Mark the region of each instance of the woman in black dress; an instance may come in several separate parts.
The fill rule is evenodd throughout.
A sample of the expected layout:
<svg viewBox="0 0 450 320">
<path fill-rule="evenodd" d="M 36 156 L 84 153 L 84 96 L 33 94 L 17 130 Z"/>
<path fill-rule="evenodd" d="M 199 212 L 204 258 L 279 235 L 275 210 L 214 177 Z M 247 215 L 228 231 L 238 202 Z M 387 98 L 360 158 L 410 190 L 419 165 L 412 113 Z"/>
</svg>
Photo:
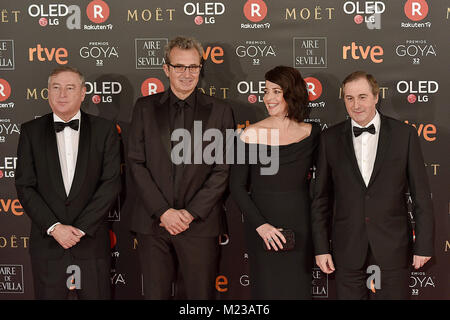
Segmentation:
<svg viewBox="0 0 450 320">
<path fill-rule="evenodd" d="M 309 116 L 307 87 L 299 71 L 290 67 L 279 66 L 265 73 L 266 85 L 264 100 L 269 117 L 246 128 L 239 136 L 238 143 L 245 143 L 246 163 L 233 165 L 231 169 L 230 187 L 232 196 L 243 213 L 250 267 L 250 280 L 253 299 L 312 299 L 312 265 L 313 259 L 310 218 L 309 175 L 320 134 L 320 125 L 305 123 L 304 119 Z M 278 156 L 278 171 L 270 176 L 262 173 L 261 169 L 269 166 L 261 159 L 260 148 L 271 150 L 271 156 Z M 295 234 L 295 245 L 293 250 L 287 251 L 280 250 L 287 242 L 280 229 L 292 229 Z M 257 161 L 250 161 L 256 157 Z"/>
</svg>

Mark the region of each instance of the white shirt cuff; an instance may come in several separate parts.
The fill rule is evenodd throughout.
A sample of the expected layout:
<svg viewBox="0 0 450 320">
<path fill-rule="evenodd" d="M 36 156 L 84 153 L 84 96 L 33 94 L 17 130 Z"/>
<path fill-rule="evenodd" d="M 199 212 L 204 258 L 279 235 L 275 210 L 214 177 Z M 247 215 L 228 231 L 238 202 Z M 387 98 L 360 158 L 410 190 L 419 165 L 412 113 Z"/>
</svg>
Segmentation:
<svg viewBox="0 0 450 320">
<path fill-rule="evenodd" d="M 52 232 L 54 229 L 56 225 L 60 224 L 62 223 L 58 222 L 54 224 L 47 229 L 47 234 L 50 235 L 51 235 L 50 232 Z"/>
</svg>

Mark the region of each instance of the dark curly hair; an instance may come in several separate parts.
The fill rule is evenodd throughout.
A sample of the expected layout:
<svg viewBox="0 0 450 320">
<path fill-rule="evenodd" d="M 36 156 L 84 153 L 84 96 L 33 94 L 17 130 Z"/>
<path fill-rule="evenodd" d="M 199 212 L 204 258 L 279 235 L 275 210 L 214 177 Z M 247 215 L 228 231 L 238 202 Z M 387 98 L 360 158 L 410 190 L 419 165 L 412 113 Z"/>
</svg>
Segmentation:
<svg viewBox="0 0 450 320">
<path fill-rule="evenodd" d="M 287 116 L 290 119 L 300 122 L 309 117 L 310 109 L 308 106 L 309 101 L 309 97 L 306 84 L 299 71 L 295 68 L 284 66 L 278 66 L 265 73 L 265 80 L 275 83 L 281 87 L 283 91 L 283 97 L 287 104 L 288 109 Z"/>
</svg>

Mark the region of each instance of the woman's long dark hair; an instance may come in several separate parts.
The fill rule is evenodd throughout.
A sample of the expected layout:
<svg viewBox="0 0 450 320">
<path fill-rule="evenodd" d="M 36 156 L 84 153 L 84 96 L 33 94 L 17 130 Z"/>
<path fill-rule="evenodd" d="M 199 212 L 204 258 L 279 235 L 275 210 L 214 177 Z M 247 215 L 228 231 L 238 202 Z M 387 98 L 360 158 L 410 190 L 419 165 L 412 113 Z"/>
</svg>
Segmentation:
<svg viewBox="0 0 450 320">
<path fill-rule="evenodd" d="M 283 89 L 283 96 L 287 104 L 288 109 L 287 116 L 290 119 L 300 122 L 309 117 L 310 109 L 308 106 L 309 98 L 306 84 L 299 71 L 295 68 L 284 66 L 278 66 L 265 73 L 265 80 L 278 84 Z"/>
</svg>

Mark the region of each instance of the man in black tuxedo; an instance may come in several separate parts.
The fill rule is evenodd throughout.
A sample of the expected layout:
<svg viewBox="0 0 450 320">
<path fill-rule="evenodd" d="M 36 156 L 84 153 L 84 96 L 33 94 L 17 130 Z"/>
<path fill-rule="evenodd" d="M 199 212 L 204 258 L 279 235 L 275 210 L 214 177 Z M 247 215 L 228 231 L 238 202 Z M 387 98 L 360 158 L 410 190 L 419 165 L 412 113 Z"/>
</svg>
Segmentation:
<svg viewBox="0 0 450 320">
<path fill-rule="evenodd" d="M 80 109 L 86 90 L 83 75 L 76 69 L 69 67 L 58 67 L 50 74 L 48 85 L 48 101 L 53 112 L 23 124 L 21 130 L 17 153 L 16 186 L 18 197 L 31 221 L 30 251 L 35 291 L 35 298 L 40 299 L 66 299 L 70 290 L 76 289 L 78 299 L 110 299 L 110 252 L 109 229 L 106 217 L 120 189 L 120 149 L 117 131 L 110 121 L 83 113 Z M 73 278 L 68 279 L 73 272 Z"/>
<path fill-rule="evenodd" d="M 317 167 L 316 186 L 312 208 L 312 224 L 316 258 L 316 262 L 323 272 L 330 273 L 336 270 L 337 299 L 408 299 L 409 269 L 411 262 L 416 269 L 421 268 L 433 255 L 433 234 L 434 228 L 433 211 L 428 180 L 416 130 L 412 127 L 399 121 L 380 114 L 376 109 L 379 96 L 379 87 L 373 76 L 360 70 L 351 74 L 343 81 L 342 90 L 346 108 L 351 119 L 338 124 L 327 130 L 321 136 Z M 414 203 L 415 238 L 413 242 L 412 226 L 408 216 L 406 196 L 408 188 Z M 378 283 L 365 280 L 369 276 L 365 271 L 373 272 L 369 266 L 379 267 L 381 279 L 381 289 Z M 331 251 L 329 244 L 330 237 L 328 233 L 331 223 Z"/>
<path fill-rule="evenodd" d="M 192 154 L 201 154 L 206 145 L 204 141 L 199 145 L 192 139 L 190 151 L 185 148 L 183 157 L 190 159 L 180 164 L 171 160 L 177 157 L 180 143 L 176 143 L 176 131 L 184 131 L 187 135 L 183 142 L 191 142 L 190 134 L 194 134 L 194 128 L 201 123 L 203 131 L 214 128 L 220 130 L 225 137 L 225 130 L 235 128 L 231 108 L 223 101 L 200 93 L 197 88 L 202 62 L 202 47 L 195 39 L 178 37 L 170 41 L 166 49 L 164 70 L 170 82 L 170 87 L 167 91 L 138 99 L 135 105 L 129 139 L 128 154 L 131 176 L 136 186 L 138 200 L 134 205 L 131 229 L 137 233 L 139 257 L 144 281 L 144 292 L 146 299 L 169 299 L 173 296 L 172 285 L 180 273 L 183 280 L 186 299 L 213 299 L 215 282 L 218 270 L 219 252 L 218 235 L 223 232 L 224 222 L 223 198 L 228 182 L 229 166 L 223 162 L 205 163 L 202 158 L 201 165 L 192 159 Z"/>
</svg>

